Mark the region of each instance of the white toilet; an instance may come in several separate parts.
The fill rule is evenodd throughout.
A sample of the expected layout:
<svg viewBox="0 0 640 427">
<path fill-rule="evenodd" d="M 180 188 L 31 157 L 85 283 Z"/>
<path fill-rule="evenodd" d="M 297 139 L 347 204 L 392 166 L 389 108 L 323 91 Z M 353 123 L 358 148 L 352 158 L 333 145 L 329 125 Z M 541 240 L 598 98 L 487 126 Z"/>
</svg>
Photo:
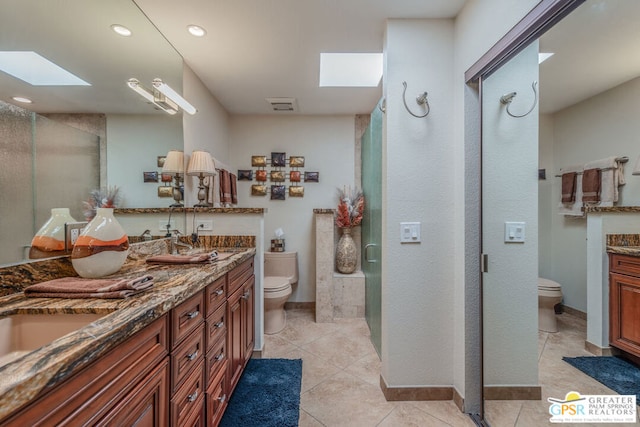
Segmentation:
<svg viewBox="0 0 640 427">
<path fill-rule="evenodd" d="M 286 314 L 284 308 L 285 304 L 292 292 L 292 286 L 297 284 L 298 280 L 298 273 L 297 252 L 264 252 L 264 332 L 267 334 L 274 334 L 278 333 L 284 329 L 286 322 Z"/>
<path fill-rule="evenodd" d="M 539 308 L 538 315 L 538 325 L 540 331 L 549 332 L 558 332 L 557 322 L 555 313 L 554 306 L 562 301 L 562 296 L 561 285 L 552 280 L 543 278 L 538 278 L 538 304 Z"/>
</svg>

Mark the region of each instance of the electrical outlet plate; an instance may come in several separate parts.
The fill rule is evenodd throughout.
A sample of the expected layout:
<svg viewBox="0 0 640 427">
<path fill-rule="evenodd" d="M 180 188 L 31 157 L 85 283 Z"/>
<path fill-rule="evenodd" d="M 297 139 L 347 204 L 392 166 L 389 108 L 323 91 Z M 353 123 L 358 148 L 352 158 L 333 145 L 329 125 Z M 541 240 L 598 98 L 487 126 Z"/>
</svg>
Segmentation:
<svg viewBox="0 0 640 427">
<path fill-rule="evenodd" d="M 83 221 L 85 222 L 75 222 L 65 223 L 65 251 L 71 251 L 77 239 L 84 229 L 89 222 Z"/>
<path fill-rule="evenodd" d="M 198 220 L 196 223 L 196 229 L 199 231 L 212 231 L 213 229 L 213 220 Z"/>
</svg>

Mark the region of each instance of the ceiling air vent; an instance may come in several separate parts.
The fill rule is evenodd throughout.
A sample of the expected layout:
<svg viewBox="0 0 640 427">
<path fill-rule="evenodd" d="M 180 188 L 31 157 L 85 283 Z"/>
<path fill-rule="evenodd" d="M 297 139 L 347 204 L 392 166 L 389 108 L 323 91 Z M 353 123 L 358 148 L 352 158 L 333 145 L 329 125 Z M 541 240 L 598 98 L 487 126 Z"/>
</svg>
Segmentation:
<svg viewBox="0 0 640 427">
<path fill-rule="evenodd" d="M 266 101 L 270 104 L 272 111 L 279 112 L 292 112 L 297 111 L 297 107 L 295 98 L 266 98 Z"/>
</svg>

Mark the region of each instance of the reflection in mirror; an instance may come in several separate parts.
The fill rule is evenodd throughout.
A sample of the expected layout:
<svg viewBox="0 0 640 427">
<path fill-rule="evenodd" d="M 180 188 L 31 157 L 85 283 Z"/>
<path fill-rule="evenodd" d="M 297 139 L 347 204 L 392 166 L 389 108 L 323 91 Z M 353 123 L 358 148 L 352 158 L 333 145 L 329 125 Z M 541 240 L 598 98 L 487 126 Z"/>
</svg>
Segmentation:
<svg viewBox="0 0 640 427">
<path fill-rule="evenodd" d="M 0 52 L 24 51 L 37 53 L 87 82 L 89 86 L 41 86 L 33 85 L 0 70 L 0 158 L 4 163 L 0 172 L 3 189 L 0 195 L 0 231 L 3 243 L 0 253 L 0 266 L 27 260 L 28 247 L 35 234 L 49 218 L 53 208 L 69 208 L 71 217 L 83 222 L 82 203 L 93 190 L 117 185 L 121 195 L 119 207 L 168 207 L 173 201 L 171 196 L 163 197 L 162 187 L 172 184 L 162 182 L 160 161 L 170 150 L 183 150 L 182 113 L 171 116 L 155 108 L 127 86 L 127 79 L 136 78 L 148 88 L 159 77 L 178 92 L 182 91 L 182 58 L 131 0 L 71 0 L 56 2 L 0 0 Z M 118 36 L 111 28 L 112 24 L 124 25 L 132 31 L 131 37 Z M 17 104 L 14 95 L 32 99 L 31 104 Z M 158 224 L 148 224 L 154 235 L 158 234 Z"/>
</svg>

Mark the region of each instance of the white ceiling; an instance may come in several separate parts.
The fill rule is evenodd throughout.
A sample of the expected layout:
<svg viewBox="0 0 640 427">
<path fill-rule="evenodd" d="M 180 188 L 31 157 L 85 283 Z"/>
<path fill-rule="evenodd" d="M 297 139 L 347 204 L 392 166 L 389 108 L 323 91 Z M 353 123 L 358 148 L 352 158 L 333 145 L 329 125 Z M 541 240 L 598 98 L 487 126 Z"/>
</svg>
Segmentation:
<svg viewBox="0 0 640 427">
<path fill-rule="evenodd" d="M 10 102 L 10 95 L 28 96 L 37 100 L 29 109 L 40 112 L 156 113 L 125 85 L 127 78 L 136 77 L 149 86 L 152 78 L 159 77 L 180 88 L 180 55 L 228 111 L 237 114 L 269 114 L 271 109 L 265 99 L 271 96 L 296 98 L 300 114 L 346 114 L 369 113 L 381 96 L 381 88 L 318 88 L 319 57 L 321 52 L 382 52 L 386 18 L 427 18 L 454 17 L 464 4 L 464 0 L 185 0 L 178 2 L 171 0 L 73 0 L 58 2 L 0 0 L 0 50 L 35 50 L 93 84 L 90 88 L 34 88 L 0 72 L 0 99 Z M 556 111 L 640 75 L 640 24 L 640 0 L 589 0 L 541 38 L 541 50 L 556 52 L 554 56 L 540 66 L 541 112 Z M 113 23 L 128 25 L 135 35 L 125 39 L 114 35 L 108 27 Z M 200 39 L 187 34 L 187 24 L 197 24 L 206 28 L 208 35 Z M 139 7 L 153 24 L 142 15 Z"/>
</svg>

